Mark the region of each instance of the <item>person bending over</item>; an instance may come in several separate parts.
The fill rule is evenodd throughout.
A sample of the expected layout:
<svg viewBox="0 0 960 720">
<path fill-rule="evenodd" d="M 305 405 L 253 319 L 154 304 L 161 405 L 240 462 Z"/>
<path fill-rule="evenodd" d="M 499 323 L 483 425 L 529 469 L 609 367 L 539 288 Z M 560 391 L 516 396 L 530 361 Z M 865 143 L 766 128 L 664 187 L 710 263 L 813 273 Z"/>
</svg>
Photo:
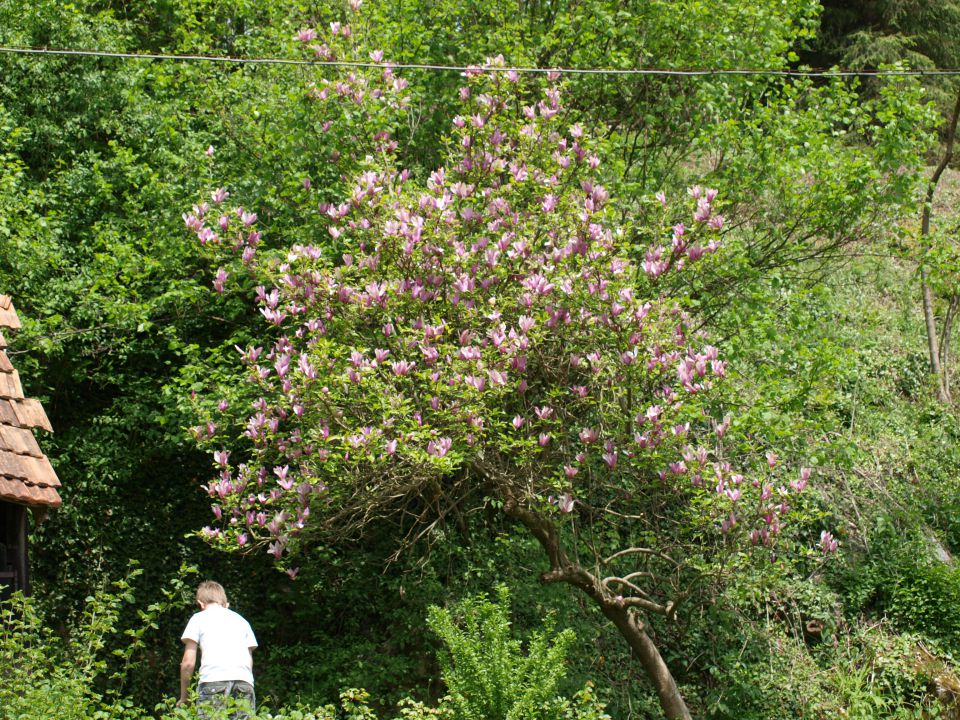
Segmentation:
<svg viewBox="0 0 960 720">
<path fill-rule="evenodd" d="M 255 711 L 256 702 L 252 669 L 252 652 L 258 645 L 251 626 L 243 617 L 230 609 L 224 589 L 220 584 L 212 581 L 204 581 L 197 588 L 196 600 L 200 610 L 191 617 L 181 637 L 185 647 L 180 666 L 180 695 L 177 706 L 187 704 L 189 690 L 196 665 L 198 647 L 200 652 L 200 668 L 198 692 L 198 712 L 202 714 L 203 706 L 222 707 L 228 697 L 249 706 L 250 711 Z M 250 717 L 244 710 L 238 710 L 230 716 L 237 719 Z"/>
</svg>

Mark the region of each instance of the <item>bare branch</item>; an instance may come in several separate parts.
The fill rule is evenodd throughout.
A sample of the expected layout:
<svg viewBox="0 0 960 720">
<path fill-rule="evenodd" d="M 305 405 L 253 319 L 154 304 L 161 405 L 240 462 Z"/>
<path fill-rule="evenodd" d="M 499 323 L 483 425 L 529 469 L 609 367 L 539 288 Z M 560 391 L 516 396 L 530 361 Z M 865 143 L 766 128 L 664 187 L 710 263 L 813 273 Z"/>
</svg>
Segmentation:
<svg viewBox="0 0 960 720">
<path fill-rule="evenodd" d="M 635 554 L 641 554 L 659 558 L 671 564 L 676 568 L 680 568 L 681 564 L 668 555 L 662 552 L 648 548 L 632 547 L 617 552 L 602 561 L 605 566 L 622 557 Z"/>
</svg>

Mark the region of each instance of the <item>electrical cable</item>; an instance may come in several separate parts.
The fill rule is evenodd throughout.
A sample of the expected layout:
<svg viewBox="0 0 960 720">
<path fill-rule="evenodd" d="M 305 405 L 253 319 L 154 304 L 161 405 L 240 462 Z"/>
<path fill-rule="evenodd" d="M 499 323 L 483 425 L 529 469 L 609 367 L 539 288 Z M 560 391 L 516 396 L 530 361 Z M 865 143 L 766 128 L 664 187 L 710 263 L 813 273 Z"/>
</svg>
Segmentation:
<svg viewBox="0 0 960 720">
<path fill-rule="evenodd" d="M 753 76 L 818 78 L 841 77 L 907 77 L 960 76 L 960 68 L 866 70 L 844 69 L 822 70 L 779 70 L 736 68 L 726 69 L 693 68 L 685 69 L 650 68 L 561 68 L 470 66 L 404 63 L 320 60 L 267 57 L 249 57 L 121 52 L 56 48 L 37 48 L 14 46 L 0 46 L 0 53 L 10 54 L 109 58 L 128 60 L 149 60 L 183 62 L 202 62 L 236 64 L 261 64 L 353 68 L 405 70 L 465 73 L 474 70 L 489 72 L 528 74 L 605 75 L 640 76 Z"/>
</svg>

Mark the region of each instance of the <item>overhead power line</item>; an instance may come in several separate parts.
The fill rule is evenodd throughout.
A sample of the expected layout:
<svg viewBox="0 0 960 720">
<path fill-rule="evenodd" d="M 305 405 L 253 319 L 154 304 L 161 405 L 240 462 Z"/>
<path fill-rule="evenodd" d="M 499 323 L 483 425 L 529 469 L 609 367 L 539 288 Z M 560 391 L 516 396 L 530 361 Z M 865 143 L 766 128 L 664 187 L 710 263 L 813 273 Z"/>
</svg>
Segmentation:
<svg viewBox="0 0 960 720">
<path fill-rule="evenodd" d="M 266 57 L 247 57 L 121 52 L 56 48 L 41 48 L 10 46 L 0 46 L 0 53 L 26 55 L 111 58 L 126 60 L 155 60 L 159 61 L 223 63 L 227 64 L 317 66 L 353 68 L 390 68 L 396 70 L 406 70 L 461 73 L 478 68 L 490 72 L 515 72 L 519 74 L 536 74 L 559 73 L 569 75 L 672 76 L 748 76 L 826 78 L 833 77 L 911 77 L 960 76 L 960 68 L 866 70 L 846 69 L 814 70 L 782 70 L 739 68 L 696 68 L 680 69 L 658 68 L 561 68 L 469 66 L 408 63 L 341 61 Z"/>
</svg>

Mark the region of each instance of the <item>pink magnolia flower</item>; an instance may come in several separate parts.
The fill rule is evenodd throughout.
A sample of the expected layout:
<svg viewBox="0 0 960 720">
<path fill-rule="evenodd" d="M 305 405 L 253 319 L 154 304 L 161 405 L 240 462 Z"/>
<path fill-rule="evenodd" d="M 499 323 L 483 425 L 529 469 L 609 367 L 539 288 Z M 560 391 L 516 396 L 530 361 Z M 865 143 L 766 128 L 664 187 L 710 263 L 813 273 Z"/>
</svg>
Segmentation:
<svg viewBox="0 0 960 720">
<path fill-rule="evenodd" d="M 274 474 L 278 477 L 277 482 L 284 490 L 288 491 L 292 489 L 294 484 L 294 480 L 292 477 L 288 477 L 289 471 L 289 466 L 285 465 L 285 466 L 274 468 Z"/>
<path fill-rule="evenodd" d="M 221 294 L 224 292 L 226 280 L 229 278 L 229 275 L 223 267 L 219 267 L 212 283 L 217 293 Z"/>
<path fill-rule="evenodd" d="M 579 436 L 580 440 L 585 443 L 592 443 L 596 441 L 599 437 L 599 431 L 594 428 L 588 428 L 584 428 L 580 431 Z"/>
<path fill-rule="evenodd" d="M 558 500 L 558 507 L 561 512 L 567 514 L 573 511 L 575 502 L 574 498 L 568 493 L 563 493 Z"/>
<path fill-rule="evenodd" d="M 830 554 L 835 552 L 838 548 L 838 542 L 829 531 L 824 530 L 821 534 L 820 539 L 820 546 L 824 554 Z"/>
<path fill-rule="evenodd" d="M 552 407 L 548 406 L 536 407 L 535 405 L 534 411 L 538 418 L 542 420 L 549 420 L 553 415 L 554 411 Z"/>
<path fill-rule="evenodd" d="M 719 424 L 714 421 L 714 431 L 718 439 L 722 439 L 729 428 L 732 418 L 730 414 L 724 416 L 723 421 Z"/>
<path fill-rule="evenodd" d="M 797 492 L 803 491 L 808 483 L 811 472 L 811 468 L 801 468 L 799 479 L 793 480 L 790 483 L 790 488 Z"/>
<path fill-rule="evenodd" d="M 414 362 L 404 360 L 402 361 L 396 361 L 391 363 L 392 370 L 395 375 L 399 377 L 408 375 L 415 366 Z"/>
<path fill-rule="evenodd" d="M 496 370 L 489 370 L 488 375 L 491 386 L 498 387 L 505 385 L 507 382 L 508 378 L 507 374 Z"/>
<path fill-rule="evenodd" d="M 439 458 L 443 457 L 448 453 L 452 446 L 452 438 L 444 437 L 436 440 L 432 440 L 428 443 L 427 450 L 429 454 L 434 455 Z"/>
<path fill-rule="evenodd" d="M 728 518 L 724 520 L 721 524 L 721 532 L 725 535 L 737 525 L 737 518 L 735 514 L 731 512 Z"/>
</svg>

